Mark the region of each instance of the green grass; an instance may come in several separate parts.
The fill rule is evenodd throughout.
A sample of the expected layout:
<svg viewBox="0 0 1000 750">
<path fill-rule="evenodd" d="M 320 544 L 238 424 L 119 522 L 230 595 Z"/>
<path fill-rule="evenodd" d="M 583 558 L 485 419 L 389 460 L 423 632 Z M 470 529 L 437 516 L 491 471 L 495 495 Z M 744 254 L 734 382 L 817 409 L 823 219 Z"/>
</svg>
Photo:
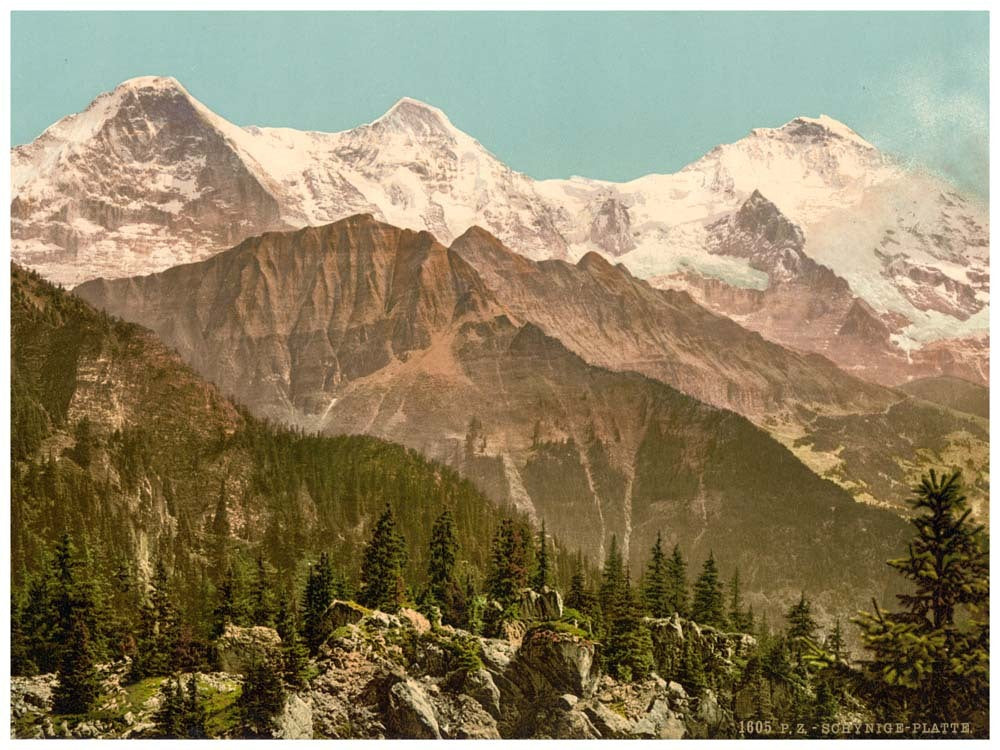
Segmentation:
<svg viewBox="0 0 1000 750">
<path fill-rule="evenodd" d="M 242 688 L 234 683 L 234 689 L 229 691 L 220 691 L 210 690 L 206 692 L 207 698 L 204 705 L 206 712 L 206 731 L 210 737 L 221 737 L 237 727 L 239 719 L 236 702 L 242 693 Z"/>
<path fill-rule="evenodd" d="M 586 631 L 567 622 L 555 621 L 549 621 L 538 625 L 530 629 L 526 637 L 532 633 L 546 630 L 557 633 L 571 635 L 586 640 L 591 640 L 589 635 Z"/>
</svg>

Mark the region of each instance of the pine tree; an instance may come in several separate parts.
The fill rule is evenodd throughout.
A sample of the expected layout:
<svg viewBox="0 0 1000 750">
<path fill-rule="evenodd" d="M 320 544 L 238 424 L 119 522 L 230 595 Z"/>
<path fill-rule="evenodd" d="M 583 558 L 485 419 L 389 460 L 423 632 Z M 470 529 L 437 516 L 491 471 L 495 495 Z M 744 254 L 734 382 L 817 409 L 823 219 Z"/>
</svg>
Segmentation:
<svg viewBox="0 0 1000 750">
<path fill-rule="evenodd" d="M 711 553 L 705 562 L 701 573 L 695 584 L 691 613 L 691 619 L 700 624 L 724 629 L 726 623 L 724 609 L 722 587 L 713 554 Z"/>
<path fill-rule="evenodd" d="M 508 610 L 519 601 L 521 591 L 527 584 L 527 566 L 525 541 L 520 530 L 511 519 L 505 518 L 501 522 L 492 542 L 490 568 L 486 583 L 487 594 L 499 603 L 504 610 Z"/>
<path fill-rule="evenodd" d="M 531 586 L 534 590 L 539 591 L 548 586 L 550 581 L 548 546 L 545 523 L 543 519 L 538 536 L 538 546 L 536 556 L 536 569 L 531 581 Z"/>
<path fill-rule="evenodd" d="M 701 655 L 698 649 L 694 646 L 692 638 L 685 638 L 683 642 L 680 664 L 677 674 L 677 679 L 693 697 L 699 697 L 707 687 L 707 680 Z"/>
<path fill-rule="evenodd" d="M 846 657 L 845 643 L 842 632 L 841 621 L 838 617 L 826 640 L 825 645 L 826 649 L 831 653 L 836 661 L 843 661 Z"/>
<path fill-rule="evenodd" d="M 57 683 L 53 691 L 53 711 L 57 714 L 80 714 L 89 712 L 99 695 L 100 683 L 95 664 L 95 659 L 88 629 L 82 619 L 77 619 L 73 624 L 57 675 Z"/>
<path fill-rule="evenodd" d="M 247 619 L 248 602 L 243 588 L 243 583 L 231 564 L 226 570 L 218 587 L 216 597 L 216 605 L 213 611 L 213 622 L 212 633 L 213 637 L 218 637 L 224 632 L 227 625 L 243 625 Z"/>
<path fill-rule="evenodd" d="M 744 611 L 741 596 L 741 585 L 739 571 L 738 567 L 734 569 L 734 573 L 730 583 L 730 604 L 728 616 L 729 625 L 731 629 L 737 632 L 751 633 L 753 630 L 753 617 L 752 608 Z"/>
<path fill-rule="evenodd" d="M 455 570 L 458 548 L 456 529 L 454 519 L 450 510 L 446 510 L 436 519 L 432 528 L 428 566 L 428 589 L 424 605 L 438 605 L 443 622 L 461 627 L 467 619 L 468 600 L 464 589 L 460 586 L 455 577 Z"/>
<path fill-rule="evenodd" d="M 644 603 L 647 612 L 651 617 L 658 618 L 669 617 L 673 612 L 670 600 L 670 582 L 668 578 L 668 564 L 663 551 L 661 534 L 659 532 L 651 552 L 651 557 L 642 585 Z"/>
<path fill-rule="evenodd" d="M 398 611 L 405 594 L 405 585 L 403 575 L 406 562 L 406 549 L 404 540 L 397 530 L 391 507 L 387 506 L 375 525 L 370 542 L 364 550 L 361 571 L 361 587 L 358 594 L 358 601 L 365 606 L 391 613 Z"/>
<path fill-rule="evenodd" d="M 269 660 L 263 660 L 250 663 L 242 683 L 242 691 L 236 702 L 237 711 L 244 736 L 250 738 L 272 738 L 275 727 L 275 718 L 283 709 L 286 695 L 279 668 Z"/>
<path fill-rule="evenodd" d="M 585 617 L 593 617 L 594 599 L 592 592 L 587 589 L 584 572 L 582 555 L 578 553 L 574 562 L 574 570 L 571 578 L 570 585 L 565 602 L 566 608 L 575 610 Z"/>
<path fill-rule="evenodd" d="M 207 726 L 207 713 L 203 702 L 199 700 L 197 678 L 193 673 L 188 680 L 186 694 L 184 701 L 182 729 L 184 737 L 192 739 L 204 739 L 208 737 Z M 177 687 L 180 688 L 180 682 Z"/>
<path fill-rule="evenodd" d="M 835 723 L 837 719 L 838 703 L 835 694 L 828 681 L 820 679 L 815 689 L 815 695 L 812 708 L 811 723 L 814 731 L 810 734 L 814 738 L 823 738 L 822 725 Z"/>
<path fill-rule="evenodd" d="M 675 545 L 670 559 L 667 563 L 667 611 L 671 614 L 675 612 L 683 617 L 687 617 L 689 613 L 689 600 L 688 585 L 686 575 L 686 566 L 680 550 L 679 545 Z"/>
<path fill-rule="evenodd" d="M 625 570 L 622 555 L 618 547 L 617 538 L 613 534 L 602 572 L 598 596 L 598 601 L 604 622 L 609 623 L 614 609 L 620 602 L 625 586 Z"/>
<path fill-rule="evenodd" d="M 262 555 L 258 554 L 256 562 L 255 576 L 252 585 L 249 598 L 250 619 L 252 624 L 269 627 L 274 625 L 275 611 L 272 589 L 273 585 L 271 577 Z"/>
<path fill-rule="evenodd" d="M 303 634 L 307 645 L 311 653 L 316 654 L 326 634 L 323 629 L 323 618 L 334 597 L 334 576 L 328 555 L 324 551 L 316 563 L 309 567 L 303 599 L 304 604 L 303 619 Z"/>
<path fill-rule="evenodd" d="M 626 573 L 626 578 L 614 601 L 610 604 L 608 616 L 608 635 L 605 642 L 605 667 L 612 675 L 625 682 L 643 679 L 648 675 L 653 666 L 652 643 L 650 634 L 644 622 L 641 605 Z"/>
<path fill-rule="evenodd" d="M 176 657 L 180 640 L 180 625 L 178 615 L 170 596 L 168 576 L 162 560 L 158 560 L 155 567 L 148 601 L 143 603 L 140 614 L 140 624 L 135 657 L 132 662 L 130 678 L 136 681 L 152 675 L 163 675 L 171 673 L 176 665 Z"/>
<path fill-rule="evenodd" d="M 796 657 L 800 659 L 807 647 L 816 640 L 816 633 L 818 626 L 811 614 L 811 605 L 802 592 L 798 603 L 793 605 L 786 616 L 788 623 L 787 633 L 790 646 Z"/>
<path fill-rule="evenodd" d="M 277 618 L 277 631 L 281 641 L 282 665 L 282 674 L 286 682 L 293 687 L 303 687 L 305 683 L 305 675 L 308 665 L 308 650 L 301 638 L 298 631 L 294 602 L 289 602 L 288 597 L 283 597 L 280 601 Z"/>
<path fill-rule="evenodd" d="M 157 735 L 168 740 L 185 737 L 183 723 L 185 706 L 185 699 L 182 687 L 179 679 L 168 678 L 161 684 L 161 704 L 154 716 L 154 723 Z"/>
<path fill-rule="evenodd" d="M 882 696 L 888 710 L 906 708 L 908 718 L 938 721 L 968 721 L 971 715 L 985 716 L 988 701 L 988 564 L 982 527 L 969 521 L 971 513 L 962 490 L 960 472 L 938 474 L 933 470 L 916 486 L 912 503 L 917 515 L 910 520 L 917 531 L 906 556 L 888 563 L 914 585 L 913 593 L 897 595 L 904 611 L 886 614 L 875 603 L 875 613 L 864 613 L 854 621 L 861 627 L 865 645 L 873 654 L 872 669 L 884 686 Z M 976 731 L 987 731 L 985 724 Z"/>
</svg>

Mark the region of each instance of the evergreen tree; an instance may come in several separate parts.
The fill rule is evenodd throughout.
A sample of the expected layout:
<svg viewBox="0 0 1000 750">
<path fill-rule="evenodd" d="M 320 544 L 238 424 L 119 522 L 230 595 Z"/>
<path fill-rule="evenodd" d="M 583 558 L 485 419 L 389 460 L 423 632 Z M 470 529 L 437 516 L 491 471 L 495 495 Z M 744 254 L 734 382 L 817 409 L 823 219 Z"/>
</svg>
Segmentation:
<svg viewBox="0 0 1000 750">
<path fill-rule="evenodd" d="M 196 675 L 192 674 L 188 680 L 184 706 L 182 726 L 183 736 L 192 739 L 204 739 L 208 737 L 207 726 L 207 713 L 203 702 L 198 699 L 198 687 Z"/>
<path fill-rule="evenodd" d="M 275 727 L 275 718 L 283 709 L 286 695 L 280 672 L 276 665 L 267 660 L 250 663 L 242 683 L 242 691 L 236 702 L 237 711 L 244 736 L 250 738 L 272 738 Z"/>
<path fill-rule="evenodd" d="M 733 577 L 730 583 L 730 603 L 728 617 L 729 626 L 733 631 L 749 633 L 752 632 L 753 626 L 752 610 L 744 610 L 742 602 L 740 585 L 739 568 L 737 567 L 734 571 Z"/>
<path fill-rule="evenodd" d="M 812 709 L 811 722 L 813 729 L 811 736 L 815 738 L 823 737 L 822 728 L 824 724 L 829 725 L 837 722 L 838 703 L 834 692 L 827 680 L 820 679 L 816 686 Z"/>
<path fill-rule="evenodd" d="M 788 624 L 787 632 L 789 640 L 793 643 L 804 641 L 815 641 L 818 626 L 811 614 L 811 605 L 802 591 L 799 601 L 791 607 L 786 617 Z"/>
<path fill-rule="evenodd" d="M 601 613 L 605 623 L 609 623 L 615 608 L 620 602 L 625 588 L 625 570 L 622 555 L 618 547 L 617 538 L 613 534 L 602 572 L 598 596 Z"/>
<path fill-rule="evenodd" d="M 538 536 L 538 546 L 536 556 L 536 565 L 535 572 L 531 581 L 531 586 L 535 591 L 540 591 L 545 587 L 549 585 L 550 579 L 548 545 L 545 523 L 543 519 Z"/>
<path fill-rule="evenodd" d="M 501 522 L 492 542 L 489 574 L 486 583 L 487 594 L 500 604 L 503 609 L 507 610 L 520 600 L 520 591 L 527 585 L 528 574 L 525 541 L 520 530 L 511 519 L 505 518 Z"/>
<path fill-rule="evenodd" d="M 643 582 L 643 598 L 646 610 L 650 617 L 661 618 L 669 617 L 673 612 L 670 600 L 670 587 L 671 583 L 668 577 L 668 564 L 662 548 L 662 540 L 660 532 L 651 551 L 651 558 Z"/>
<path fill-rule="evenodd" d="M 688 585 L 686 575 L 686 564 L 683 559 L 679 546 L 675 545 L 670 559 L 667 563 L 667 611 L 671 614 L 675 612 L 683 617 L 687 617 L 689 613 L 689 600 Z"/>
<path fill-rule="evenodd" d="M 303 687 L 305 683 L 305 675 L 308 665 L 308 650 L 302 640 L 297 628 L 294 603 L 290 603 L 287 597 L 283 597 L 279 605 L 277 620 L 277 631 L 281 641 L 282 665 L 282 674 L 286 682 L 293 687 Z"/>
<path fill-rule="evenodd" d="M 303 599 L 304 604 L 303 621 L 303 634 L 307 645 L 311 653 L 316 653 L 326 634 L 322 626 L 323 617 L 334 597 L 334 576 L 328 555 L 324 551 L 316 563 L 309 567 Z"/>
<path fill-rule="evenodd" d="M 168 678 L 161 684 L 161 705 L 154 715 L 154 722 L 157 735 L 162 738 L 173 739 L 184 737 L 184 726 L 185 696 L 179 679 Z"/>
<path fill-rule="evenodd" d="M 391 613 L 398 611 L 405 595 L 405 586 L 403 573 L 406 562 L 406 553 L 405 542 L 397 530 L 395 520 L 390 507 L 386 505 L 384 512 L 375 525 L 370 542 L 364 550 L 361 571 L 361 587 L 358 594 L 358 601 L 365 606 Z"/>
<path fill-rule="evenodd" d="M 226 570 L 219 584 L 216 597 L 217 601 L 213 613 L 213 622 L 212 633 L 213 637 L 218 637 L 223 633 L 227 625 L 244 625 L 247 619 L 248 604 L 242 581 L 231 564 Z"/>
<path fill-rule="evenodd" d="M 693 600 L 691 610 L 691 619 L 700 624 L 720 628 L 724 628 L 726 624 L 723 599 L 723 591 L 713 553 L 712 552 L 704 563 L 702 571 L 695 584 Z"/>
<path fill-rule="evenodd" d="M 162 560 L 158 560 L 155 567 L 148 601 L 143 604 L 140 616 L 140 625 L 136 654 L 131 666 L 131 678 L 137 681 L 151 675 L 165 675 L 173 671 L 177 661 L 176 657 L 180 640 L 180 626 L 178 614 L 170 596 L 168 576 Z"/>
<path fill-rule="evenodd" d="M 253 625 L 257 625 L 270 627 L 274 625 L 275 611 L 272 589 L 272 579 L 262 555 L 258 554 L 256 562 L 255 575 L 251 589 L 249 599 L 250 619 Z"/>
<path fill-rule="evenodd" d="M 594 599 L 592 592 L 587 589 L 584 572 L 582 555 L 578 553 L 574 563 L 574 570 L 571 578 L 570 585 L 565 602 L 565 607 L 575 610 L 581 614 L 588 617 L 593 615 Z"/>
<path fill-rule="evenodd" d="M 678 680 L 690 695 L 694 697 L 700 696 L 707 687 L 707 679 L 705 674 L 704 665 L 700 652 L 693 644 L 691 638 L 685 638 L 683 642 L 680 663 L 677 675 Z"/>
<path fill-rule="evenodd" d="M 841 661 L 846 659 L 846 653 L 845 644 L 842 632 L 841 621 L 837 618 L 826 640 L 825 645 L 826 649 L 831 653 L 836 661 Z"/>
<path fill-rule="evenodd" d="M 100 683 L 96 668 L 94 655 L 89 633 L 85 622 L 80 618 L 75 621 L 70 631 L 70 637 L 66 645 L 57 675 L 57 683 L 53 691 L 53 711 L 57 714 L 80 714 L 89 712 L 99 695 Z"/>
<path fill-rule="evenodd" d="M 606 670 L 620 680 L 626 682 L 643 679 L 648 675 L 653 666 L 652 643 L 650 634 L 644 622 L 641 604 L 627 577 L 615 600 L 610 604 L 608 618 L 608 635 L 605 642 L 604 659 Z"/>
<path fill-rule="evenodd" d="M 435 601 L 440 604 L 446 598 L 448 590 L 454 582 L 454 572 L 457 556 L 457 541 L 454 521 L 451 511 L 447 509 L 437 517 L 434 523 L 431 534 L 430 552 L 428 562 L 428 582 L 429 590 Z"/>
<path fill-rule="evenodd" d="M 968 721 L 973 714 L 985 717 L 988 704 L 988 564 L 982 527 L 969 521 L 971 513 L 962 490 L 960 472 L 938 474 L 933 470 L 916 486 L 912 503 L 917 515 L 910 520 L 917 531 L 906 556 L 888 563 L 914 585 L 913 592 L 897 596 L 904 611 L 886 614 L 875 603 L 875 613 L 864 613 L 854 621 L 861 627 L 866 647 L 872 652 L 874 677 L 883 683 L 881 699 L 890 707 L 906 711 L 908 718 L 938 721 Z M 977 732 L 988 731 L 985 721 Z"/>
<path fill-rule="evenodd" d="M 455 570 L 458 548 L 457 537 L 454 519 L 450 510 L 445 510 L 435 521 L 431 535 L 430 553 L 428 563 L 428 588 L 425 604 L 439 606 L 443 622 L 460 627 L 464 625 L 467 619 L 468 600 L 464 589 L 460 586 L 455 577 Z"/>
</svg>

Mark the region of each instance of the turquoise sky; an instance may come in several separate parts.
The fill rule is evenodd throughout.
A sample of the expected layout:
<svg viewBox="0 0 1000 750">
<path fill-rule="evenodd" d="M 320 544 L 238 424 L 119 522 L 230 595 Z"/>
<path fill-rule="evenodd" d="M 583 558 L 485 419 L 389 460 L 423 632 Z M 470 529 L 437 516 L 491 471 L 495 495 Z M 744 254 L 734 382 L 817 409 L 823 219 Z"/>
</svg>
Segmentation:
<svg viewBox="0 0 1000 750">
<path fill-rule="evenodd" d="M 881 148 L 945 174 L 964 187 L 986 195 L 988 176 L 988 15 L 984 13 L 221 13 L 17 12 L 12 17 L 12 143 L 28 142 L 59 117 L 83 109 L 97 94 L 130 77 L 153 74 L 173 75 L 212 110 L 237 123 L 339 131 L 376 118 L 404 94 L 432 103 L 511 166 L 538 178 L 580 175 L 618 180 L 679 169 L 719 143 L 737 140 L 753 127 L 780 125 L 794 116 L 828 114 L 845 122 Z"/>
</svg>

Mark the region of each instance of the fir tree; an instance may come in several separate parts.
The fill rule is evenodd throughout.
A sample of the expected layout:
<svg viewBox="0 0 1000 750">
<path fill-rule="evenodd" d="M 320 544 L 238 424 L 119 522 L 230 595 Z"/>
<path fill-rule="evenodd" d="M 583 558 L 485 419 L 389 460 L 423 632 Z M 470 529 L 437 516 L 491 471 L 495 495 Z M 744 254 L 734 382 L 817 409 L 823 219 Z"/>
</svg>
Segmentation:
<svg viewBox="0 0 1000 750">
<path fill-rule="evenodd" d="M 574 562 L 574 570 L 571 578 L 570 585 L 565 602 L 567 608 L 575 610 L 584 616 L 589 617 L 593 615 L 594 599 L 592 592 L 588 590 L 584 573 L 582 554 L 578 553 Z"/>
<path fill-rule="evenodd" d="M 682 684 L 690 695 L 697 697 L 703 693 L 707 686 L 707 679 L 705 674 L 704 665 L 700 652 L 694 644 L 692 638 L 685 638 L 683 642 L 680 664 L 677 674 L 678 681 Z"/>
<path fill-rule="evenodd" d="M 598 596 L 598 601 L 604 622 L 609 623 L 614 610 L 621 600 L 625 587 L 625 570 L 622 555 L 618 547 L 617 538 L 613 534 L 602 572 Z"/>
<path fill-rule="evenodd" d="M 543 519 L 538 536 L 538 546 L 536 556 L 536 565 L 535 572 L 531 581 L 531 586 L 534 590 L 539 591 L 548 586 L 550 581 L 548 546 L 545 523 Z"/>
<path fill-rule="evenodd" d="M 207 713 L 203 702 L 199 700 L 197 678 L 193 673 L 188 680 L 183 713 L 182 729 L 184 737 L 192 739 L 204 739 L 208 737 L 207 726 Z"/>
<path fill-rule="evenodd" d="M 907 712 L 907 717 L 938 721 L 967 721 L 972 714 L 985 715 L 988 697 L 988 566 L 982 527 L 969 521 L 971 513 L 962 490 L 960 472 L 938 474 L 933 470 L 916 486 L 912 503 L 917 514 L 911 521 L 917 532 L 905 556 L 888 563 L 914 585 L 912 593 L 897 595 L 903 611 L 899 613 L 885 613 L 875 603 L 875 613 L 864 613 L 855 621 L 861 628 L 866 647 L 873 653 L 873 675 L 883 683 L 882 700 Z M 985 724 L 976 731 L 987 732 Z"/>
<path fill-rule="evenodd" d="M 820 738 L 824 736 L 822 729 L 824 724 L 829 725 L 837 722 L 838 703 L 834 692 L 827 680 L 820 679 L 815 689 L 815 696 L 813 702 L 811 720 L 812 729 L 811 736 L 815 738 Z"/>
<path fill-rule="evenodd" d="M 668 564 L 662 548 L 662 540 L 660 532 L 651 551 L 651 558 L 647 568 L 642 587 L 644 604 L 647 612 L 651 617 L 658 618 L 669 617 L 673 612 L 670 600 L 670 581 L 668 577 Z"/>
<path fill-rule="evenodd" d="M 172 672 L 176 664 L 176 656 L 180 639 L 180 625 L 177 612 L 170 595 L 167 572 L 162 560 L 158 560 L 155 567 L 148 601 L 143 604 L 140 616 L 140 626 L 136 654 L 131 666 L 131 678 L 136 681 L 151 675 L 164 675 Z"/>
<path fill-rule="evenodd" d="M 843 661 L 846 657 L 845 643 L 843 637 L 840 618 L 837 618 L 832 629 L 826 639 L 825 646 L 836 661 Z"/>
<path fill-rule="evenodd" d="M 458 548 L 457 537 L 454 519 L 450 510 L 446 510 L 436 519 L 432 529 L 428 567 L 428 587 L 425 605 L 435 605 L 439 607 L 442 619 L 445 623 L 457 626 L 463 626 L 467 619 L 468 600 L 464 589 L 460 586 L 455 577 L 455 570 Z"/>
<path fill-rule="evenodd" d="M 644 622 L 641 604 L 627 576 L 614 601 L 610 604 L 608 617 L 608 636 L 605 642 L 605 667 L 612 675 L 625 682 L 643 679 L 648 675 L 653 666 L 652 643 L 650 634 Z"/>
<path fill-rule="evenodd" d="M 244 736 L 251 738 L 272 738 L 275 727 L 275 718 L 283 709 L 286 695 L 279 668 L 269 660 L 253 661 L 248 667 L 242 683 L 242 691 L 236 702 L 237 711 Z"/>
<path fill-rule="evenodd" d="M 324 551 L 316 563 L 309 567 L 303 599 L 304 604 L 303 621 L 303 634 L 307 645 L 311 653 L 316 653 L 326 634 L 323 629 L 323 618 L 334 597 L 334 576 L 328 555 Z"/>
<path fill-rule="evenodd" d="M 689 600 L 688 585 L 686 575 L 686 564 L 683 559 L 679 545 L 675 545 L 670 559 L 667 563 L 667 591 L 667 611 L 671 614 L 675 612 L 683 617 L 687 617 L 689 613 Z"/>
<path fill-rule="evenodd" d="M 283 597 L 279 605 L 277 617 L 277 631 L 281 641 L 282 667 L 282 674 L 286 682 L 293 687 L 303 687 L 305 683 L 305 675 L 308 664 L 308 650 L 302 640 L 297 628 L 294 603 L 290 603 L 287 597 Z"/>
<path fill-rule="evenodd" d="M 799 601 L 791 607 L 786 617 L 788 624 L 788 636 L 790 640 L 799 639 L 814 640 L 818 626 L 811 614 L 811 605 L 802 591 Z"/>
<path fill-rule="evenodd" d="M 80 714 L 88 712 L 94 704 L 99 694 L 100 683 L 95 664 L 95 659 L 88 629 L 82 619 L 77 619 L 70 630 L 70 637 L 67 643 L 57 675 L 57 683 L 53 691 L 53 711 L 57 714 Z"/>
<path fill-rule="evenodd" d="M 272 590 L 273 586 L 271 576 L 262 555 L 258 554 L 256 562 L 255 576 L 252 585 L 249 598 L 250 619 L 252 624 L 269 627 L 274 625 L 275 609 Z"/>
<path fill-rule="evenodd" d="M 428 562 L 428 585 L 430 593 L 437 603 L 442 603 L 446 597 L 449 589 L 454 584 L 454 572 L 457 556 L 457 544 L 454 520 L 451 511 L 447 509 L 437 517 L 432 528 L 431 535 L 430 552 Z"/>
<path fill-rule="evenodd" d="M 736 567 L 730 583 L 730 601 L 728 617 L 729 626 L 734 631 L 747 633 L 752 632 L 753 627 L 752 614 L 752 610 L 744 610 L 742 604 L 740 583 L 739 568 Z"/>
<path fill-rule="evenodd" d="M 700 624 L 724 629 L 726 622 L 724 609 L 722 584 L 719 579 L 718 570 L 712 552 L 705 562 L 701 573 L 695 584 L 693 600 L 691 610 L 691 619 Z"/>
<path fill-rule="evenodd" d="M 216 597 L 217 601 L 213 613 L 213 624 L 212 631 L 213 637 L 218 637 L 223 633 L 227 625 L 243 625 L 247 619 L 246 615 L 248 606 L 242 582 L 231 564 L 226 570 L 219 584 Z"/>
<path fill-rule="evenodd" d="M 525 541 L 520 530 L 511 519 L 505 518 L 501 522 L 493 540 L 491 548 L 490 568 L 486 583 L 487 594 L 506 610 L 519 601 L 521 591 L 527 584 L 527 566 Z"/>
<path fill-rule="evenodd" d="M 361 571 L 361 587 L 358 593 L 358 601 L 365 606 L 391 613 L 398 611 L 406 593 L 403 572 L 406 562 L 406 553 L 405 542 L 397 530 L 395 520 L 390 507 L 386 505 L 384 512 L 375 525 L 370 542 L 364 550 Z"/>
<path fill-rule="evenodd" d="M 185 696 L 179 679 L 168 678 L 161 684 L 161 704 L 154 716 L 154 723 L 157 735 L 162 738 L 173 739 L 185 737 L 183 723 L 185 707 Z"/>
</svg>

